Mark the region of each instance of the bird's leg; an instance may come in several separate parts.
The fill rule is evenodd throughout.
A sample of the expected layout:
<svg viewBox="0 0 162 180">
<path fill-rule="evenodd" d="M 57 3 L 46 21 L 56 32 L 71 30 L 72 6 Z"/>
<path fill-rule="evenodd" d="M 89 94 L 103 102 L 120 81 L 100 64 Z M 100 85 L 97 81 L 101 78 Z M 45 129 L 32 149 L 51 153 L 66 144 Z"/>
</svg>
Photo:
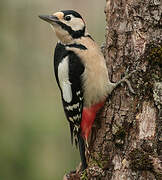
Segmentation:
<svg viewBox="0 0 162 180">
<path fill-rule="evenodd" d="M 89 147 L 88 140 L 89 139 L 85 138 L 85 145 L 87 154 L 90 155 Z"/>
<path fill-rule="evenodd" d="M 135 93 L 133 89 L 129 80 L 127 79 L 132 76 L 132 74 L 136 72 L 138 70 L 135 70 L 133 71 L 124 77 L 119 81 L 116 83 L 115 82 L 115 87 L 113 88 L 115 88 L 120 84 L 123 82 L 125 82 L 127 84 L 129 89 L 131 93 L 135 94 Z"/>
</svg>

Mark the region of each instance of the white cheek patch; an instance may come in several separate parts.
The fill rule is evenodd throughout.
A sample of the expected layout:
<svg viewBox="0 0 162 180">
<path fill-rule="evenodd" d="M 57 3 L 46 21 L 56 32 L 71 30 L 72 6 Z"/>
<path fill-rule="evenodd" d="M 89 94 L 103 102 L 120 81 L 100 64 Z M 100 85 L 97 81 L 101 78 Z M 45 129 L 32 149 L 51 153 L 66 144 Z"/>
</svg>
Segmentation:
<svg viewBox="0 0 162 180">
<path fill-rule="evenodd" d="M 69 103 L 72 101 L 72 95 L 71 82 L 69 80 L 69 60 L 68 56 L 66 56 L 59 65 L 58 68 L 58 77 L 61 88 L 62 89 L 63 97 L 64 100 Z"/>
<path fill-rule="evenodd" d="M 83 21 L 81 20 L 83 19 L 77 18 L 72 18 L 71 22 L 69 23 L 71 27 L 74 31 L 82 30 L 84 26 L 85 26 Z"/>
<path fill-rule="evenodd" d="M 71 20 L 69 21 L 64 21 L 63 23 L 67 24 L 66 25 L 71 27 L 73 31 L 74 30 L 75 31 L 82 30 L 85 25 L 82 19 L 80 18 L 75 17 L 72 15 L 68 15 L 71 16 Z"/>
</svg>

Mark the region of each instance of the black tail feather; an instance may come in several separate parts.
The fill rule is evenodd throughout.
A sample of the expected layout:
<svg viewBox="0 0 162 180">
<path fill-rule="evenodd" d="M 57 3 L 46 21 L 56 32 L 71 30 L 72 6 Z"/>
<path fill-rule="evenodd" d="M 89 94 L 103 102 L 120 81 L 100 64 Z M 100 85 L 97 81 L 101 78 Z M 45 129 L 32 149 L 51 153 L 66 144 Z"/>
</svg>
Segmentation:
<svg viewBox="0 0 162 180">
<path fill-rule="evenodd" d="M 80 154 L 82 165 L 81 169 L 82 171 L 86 169 L 87 168 L 87 164 L 85 154 L 85 145 L 84 140 L 80 133 L 79 132 L 78 138 L 78 142 Z"/>
</svg>

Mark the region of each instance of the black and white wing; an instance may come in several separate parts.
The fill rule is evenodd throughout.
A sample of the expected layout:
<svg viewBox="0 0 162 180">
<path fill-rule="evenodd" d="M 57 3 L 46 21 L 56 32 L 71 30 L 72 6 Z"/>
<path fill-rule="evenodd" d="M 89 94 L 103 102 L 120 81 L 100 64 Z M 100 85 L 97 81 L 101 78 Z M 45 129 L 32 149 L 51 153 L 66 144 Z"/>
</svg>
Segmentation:
<svg viewBox="0 0 162 180">
<path fill-rule="evenodd" d="M 80 133 L 80 125 L 82 117 L 83 101 L 83 94 L 81 76 L 83 74 L 84 70 L 84 66 L 77 55 L 71 51 L 67 51 L 65 47 L 65 46 L 60 43 L 58 43 L 55 50 L 54 61 L 54 65 L 56 80 L 60 89 L 61 93 L 64 110 L 67 118 L 70 124 L 71 138 L 72 144 L 73 142 L 73 136 L 76 144 L 78 143 L 78 136 Z"/>
</svg>

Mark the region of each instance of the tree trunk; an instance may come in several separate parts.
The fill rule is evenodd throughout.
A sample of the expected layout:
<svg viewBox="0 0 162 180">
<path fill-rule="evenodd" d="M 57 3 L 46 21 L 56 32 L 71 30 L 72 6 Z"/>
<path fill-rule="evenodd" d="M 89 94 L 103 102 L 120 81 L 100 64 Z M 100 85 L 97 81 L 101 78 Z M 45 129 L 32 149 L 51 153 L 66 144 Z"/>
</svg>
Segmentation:
<svg viewBox="0 0 162 180">
<path fill-rule="evenodd" d="M 162 11 L 162 5 L 159 0 L 107 0 L 105 10 L 107 24 L 106 31 L 106 44 L 103 49 L 109 72 L 110 79 L 114 82 L 118 81 L 124 76 L 134 70 L 138 70 L 129 79 L 134 90 L 135 94 L 130 93 L 126 84 L 121 85 L 115 89 L 113 93 L 108 97 L 104 107 L 99 113 L 93 127 L 90 143 L 89 154 L 87 154 L 88 164 L 88 168 L 82 173 L 70 174 L 63 178 L 70 180 L 74 179 L 111 180 L 147 180 L 162 179 L 162 93 Z"/>
</svg>

